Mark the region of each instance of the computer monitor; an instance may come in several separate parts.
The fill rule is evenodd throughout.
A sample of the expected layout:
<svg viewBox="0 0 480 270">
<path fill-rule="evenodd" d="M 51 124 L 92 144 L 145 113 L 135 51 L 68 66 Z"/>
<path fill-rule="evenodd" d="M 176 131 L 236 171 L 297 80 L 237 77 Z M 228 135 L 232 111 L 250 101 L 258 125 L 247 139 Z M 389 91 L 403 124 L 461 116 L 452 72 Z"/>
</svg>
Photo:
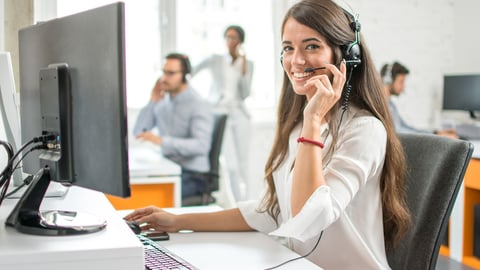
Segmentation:
<svg viewBox="0 0 480 270">
<path fill-rule="evenodd" d="M 468 75 L 444 75 L 444 81 L 443 110 L 462 110 L 469 111 L 472 118 L 477 118 L 475 112 L 480 110 L 480 74 L 472 74 Z"/>
<path fill-rule="evenodd" d="M 13 70 L 11 60 L 10 52 L 0 52 L 0 139 L 9 142 L 12 146 L 13 150 L 16 151 L 20 146 L 20 127 L 18 97 L 15 88 Z M 20 170 L 15 170 L 12 175 L 13 183 L 16 187 L 22 183 L 22 175 Z M 7 164 L 7 158 L 3 159 L 4 155 L 0 155 L 0 169 L 3 169 Z"/>
<path fill-rule="evenodd" d="M 50 180 L 75 185 L 123 197 L 130 196 L 128 160 L 128 143 L 125 77 L 124 3 L 115 3 L 109 5 L 30 26 L 19 31 L 20 86 L 21 110 L 21 134 L 23 146 L 32 140 L 32 138 L 42 136 L 38 144 L 46 149 L 39 150 L 25 156 L 23 163 L 23 169 L 25 173 L 35 174 L 34 179 L 8 218 L 6 224 L 14 227 L 19 231 L 32 234 L 52 235 L 78 234 L 99 231 L 106 226 L 106 220 L 82 213 L 66 211 L 52 211 L 40 212 L 39 207 Z M 82 222 L 86 218 L 91 218 L 86 222 Z"/>
</svg>

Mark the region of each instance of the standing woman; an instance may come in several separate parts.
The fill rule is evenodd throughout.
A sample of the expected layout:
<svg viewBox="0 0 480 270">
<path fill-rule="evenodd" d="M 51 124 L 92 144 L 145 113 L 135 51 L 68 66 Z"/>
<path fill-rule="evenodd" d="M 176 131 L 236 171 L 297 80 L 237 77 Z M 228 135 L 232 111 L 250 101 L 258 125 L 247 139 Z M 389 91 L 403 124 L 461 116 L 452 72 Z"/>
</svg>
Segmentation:
<svg viewBox="0 0 480 270">
<path fill-rule="evenodd" d="M 262 200 L 238 203 L 238 208 L 212 213 L 173 215 L 154 207 L 139 209 L 126 217 L 160 230 L 175 231 L 182 229 L 190 229 L 198 231 L 230 231 L 255 230 L 286 238 L 289 247 L 325 269 L 390 269 L 385 250 L 397 244 L 409 227 L 410 217 L 404 198 L 405 172 L 405 159 L 400 142 L 395 132 L 383 90 L 383 86 L 364 41 L 360 34 L 360 25 L 357 19 L 330 0 L 305 0 L 296 3 L 286 14 L 282 27 L 282 63 L 285 75 L 279 104 L 276 134 L 273 147 L 265 168 L 267 189 Z"/>
<path fill-rule="evenodd" d="M 225 157 L 227 170 L 228 170 L 233 193 L 236 200 L 241 200 L 245 198 L 246 184 L 246 179 L 248 171 L 247 167 L 250 132 L 250 118 L 246 107 L 243 101 L 250 95 L 253 67 L 253 63 L 247 59 L 242 46 L 245 40 L 245 33 L 242 27 L 235 25 L 229 25 L 224 32 L 224 36 L 228 53 L 224 54 L 215 54 L 202 61 L 193 70 L 192 76 L 203 70 L 209 70 L 212 77 L 211 88 L 207 99 L 214 104 L 218 112 L 226 113 L 228 115 L 223 148 L 223 152 Z"/>
</svg>

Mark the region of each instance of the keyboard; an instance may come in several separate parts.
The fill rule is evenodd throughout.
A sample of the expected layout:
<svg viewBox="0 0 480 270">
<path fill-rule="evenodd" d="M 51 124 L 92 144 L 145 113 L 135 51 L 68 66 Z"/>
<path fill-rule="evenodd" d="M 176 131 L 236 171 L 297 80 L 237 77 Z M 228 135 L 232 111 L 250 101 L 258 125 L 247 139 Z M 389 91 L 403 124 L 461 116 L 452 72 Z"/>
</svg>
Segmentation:
<svg viewBox="0 0 480 270">
<path fill-rule="evenodd" d="M 144 246 L 144 250 L 145 270 L 165 270 L 169 269 L 188 270 L 198 269 L 183 259 L 173 253 L 164 247 L 158 244 L 154 241 L 140 234 L 137 234 L 138 239 L 141 241 Z"/>
</svg>

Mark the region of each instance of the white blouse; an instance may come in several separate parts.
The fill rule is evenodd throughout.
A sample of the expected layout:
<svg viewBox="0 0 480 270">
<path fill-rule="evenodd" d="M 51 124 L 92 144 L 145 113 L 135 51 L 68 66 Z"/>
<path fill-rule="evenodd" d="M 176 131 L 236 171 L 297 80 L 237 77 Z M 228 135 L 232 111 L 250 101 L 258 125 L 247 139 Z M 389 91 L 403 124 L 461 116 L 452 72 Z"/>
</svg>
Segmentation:
<svg viewBox="0 0 480 270">
<path fill-rule="evenodd" d="M 238 206 L 247 223 L 254 229 L 275 236 L 286 237 L 289 247 L 301 255 L 305 255 L 313 249 L 322 231 L 323 233 L 318 246 L 308 258 L 326 270 L 337 269 L 390 269 L 386 257 L 384 241 L 380 181 L 386 150 L 386 131 L 381 122 L 366 111 L 350 106 L 344 115 L 335 152 L 324 169 L 325 180 L 327 184 L 318 188 L 307 201 L 300 212 L 292 219 L 291 210 L 292 164 L 297 154 L 297 142 L 301 129 L 300 125 L 292 131 L 289 141 L 289 152 L 286 159 L 273 175 L 280 209 L 279 227 L 267 213 L 260 213 L 257 210 L 261 200 L 239 202 Z M 333 138 L 329 134 L 322 153 L 326 154 Z M 328 135 L 328 125 L 322 127 L 323 138 Z"/>
</svg>

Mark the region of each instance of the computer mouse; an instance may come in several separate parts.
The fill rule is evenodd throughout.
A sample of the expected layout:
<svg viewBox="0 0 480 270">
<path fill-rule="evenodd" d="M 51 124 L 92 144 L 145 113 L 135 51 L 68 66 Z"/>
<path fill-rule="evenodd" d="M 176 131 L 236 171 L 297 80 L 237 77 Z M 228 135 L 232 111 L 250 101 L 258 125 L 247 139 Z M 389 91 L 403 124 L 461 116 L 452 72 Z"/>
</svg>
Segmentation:
<svg viewBox="0 0 480 270">
<path fill-rule="evenodd" d="M 141 233 L 142 229 L 141 228 L 137 223 L 133 221 L 126 220 L 125 219 L 126 223 L 135 234 L 137 234 Z"/>
</svg>

